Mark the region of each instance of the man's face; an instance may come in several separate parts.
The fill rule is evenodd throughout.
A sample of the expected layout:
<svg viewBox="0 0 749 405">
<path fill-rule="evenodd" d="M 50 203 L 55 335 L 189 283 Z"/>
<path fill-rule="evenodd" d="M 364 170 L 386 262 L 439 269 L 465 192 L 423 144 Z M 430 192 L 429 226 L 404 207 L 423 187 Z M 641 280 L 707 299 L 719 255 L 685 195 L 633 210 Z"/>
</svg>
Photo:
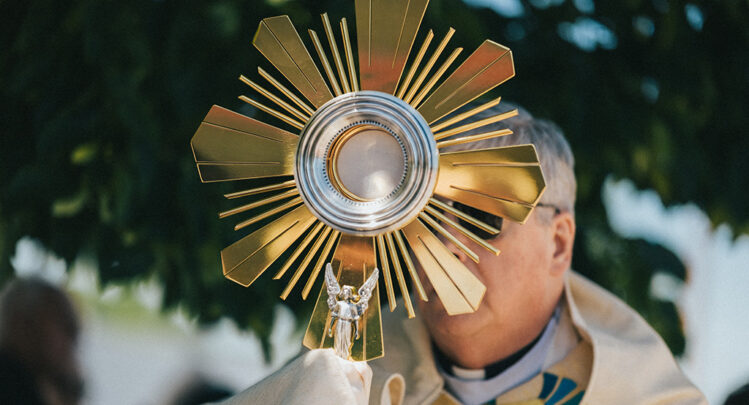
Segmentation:
<svg viewBox="0 0 749 405">
<path fill-rule="evenodd" d="M 429 299 L 428 303 L 418 300 L 421 314 L 431 334 L 440 347 L 440 341 L 459 340 L 488 334 L 500 341 L 507 338 L 511 347 L 514 340 L 518 340 L 516 350 L 523 346 L 520 341 L 534 338 L 549 318 L 560 296 L 563 285 L 562 277 L 564 270 L 559 271 L 558 255 L 560 246 L 557 226 L 561 216 L 567 216 L 562 220 L 572 220 L 568 213 L 561 213 L 548 222 L 539 218 L 539 212 L 534 212 L 524 225 L 504 220 L 500 236 L 488 241 L 500 250 L 500 254 L 496 256 L 447 226 L 448 230 L 479 256 L 479 263 L 475 263 L 454 245 L 443 239 L 446 245 L 461 261 L 488 288 L 478 310 L 474 313 L 454 316 L 447 315 L 439 299 L 420 268 L 419 273 Z M 554 209 L 548 207 L 536 207 L 540 210 Z M 572 225 L 574 237 L 574 221 Z"/>
</svg>

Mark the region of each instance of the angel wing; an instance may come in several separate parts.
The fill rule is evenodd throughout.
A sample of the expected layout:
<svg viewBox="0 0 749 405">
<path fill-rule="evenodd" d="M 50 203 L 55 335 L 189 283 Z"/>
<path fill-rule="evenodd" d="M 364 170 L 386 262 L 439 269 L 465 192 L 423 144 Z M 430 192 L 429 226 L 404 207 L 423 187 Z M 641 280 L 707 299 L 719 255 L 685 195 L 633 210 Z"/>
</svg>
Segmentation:
<svg viewBox="0 0 749 405">
<path fill-rule="evenodd" d="M 358 290 L 359 300 L 357 304 L 357 308 L 360 315 L 364 313 L 368 306 L 368 302 L 372 295 L 373 289 L 375 288 L 379 274 L 379 270 L 375 268 L 371 275 L 365 282 Z"/>
<path fill-rule="evenodd" d="M 332 309 L 335 307 L 337 300 L 337 295 L 340 293 L 341 289 L 334 274 L 331 263 L 327 263 L 325 273 L 325 281 L 327 288 L 328 298 L 327 302 L 330 309 Z"/>
</svg>

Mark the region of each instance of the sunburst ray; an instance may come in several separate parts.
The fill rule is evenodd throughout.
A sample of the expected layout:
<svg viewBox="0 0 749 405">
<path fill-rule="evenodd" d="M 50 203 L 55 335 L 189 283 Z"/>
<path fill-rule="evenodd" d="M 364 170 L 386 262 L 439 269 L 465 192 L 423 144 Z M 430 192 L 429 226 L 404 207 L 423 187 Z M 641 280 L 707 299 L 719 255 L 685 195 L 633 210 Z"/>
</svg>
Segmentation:
<svg viewBox="0 0 749 405">
<path fill-rule="evenodd" d="M 253 39 L 253 44 L 314 106 L 319 107 L 333 97 L 328 87 L 288 16 L 280 16 L 263 19 Z"/>
<path fill-rule="evenodd" d="M 463 113 L 457 114 L 437 124 L 431 125 L 431 129 L 433 133 L 437 133 L 443 129 L 453 125 L 473 116 L 490 108 L 494 107 L 500 103 L 502 97 L 498 97 L 476 107 Z"/>
<path fill-rule="evenodd" d="M 352 91 L 356 92 L 360 90 L 359 82 L 357 78 L 356 69 L 351 42 L 349 34 L 347 22 L 346 18 L 342 18 L 340 22 L 341 29 L 344 46 L 345 54 L 347 62 L 348 70 L 350 81 Z"/>
<path fill-rule="evenodd" d="M 286 191 L 264 199 L 250 203 L 219 213 L 219 218 L 226 218 L 226 217 L 244 212 L 278 201 L 296 196 L 300 192 L 295 187 L 294 189 Z"/>
<path fill-rule="evenodd" d="M 510 49 L 487 39 L 483 44 L 466 59 L 424 102 L 417 110 L 430 124 L 499 85 L 515 75 L 512 53 Z"/>
<path fill-rule="evenodd" d="M 280 112 L 244 95 L 240 95 L 238 98 L 243 101 L 262 111 L 275 117 L 289 125 L 293 126 L 297 129 L 302 129 L 304 124 L 291 117 L 288 116 Z"/>
<path fill-rule="evenodd" d="M 343 94 L 330 64 L 327 57 L 321 42 L 316 32 L 312 29 L 308 29 L 308 32 L 311 38 L 319 58 L 323 66 L 325 72 L 327 76 L 328 80 L 332 87 L 335 96 L 339 96 Z"/>
<path fill-rule="evenodd" d="M 428 297 L 418 275 L 407 248 L 404 239 L 401 235 L 401 231 L 395 231 L 386 235 L 390 249 L 394 258 L 400 253 L 400 257 L 402 258 L 409 273 L 412 281 L 416 288 L 422 301 L 428 301 Z M 391 235 L 397 244 L 398 252 L 393 248 L 392 244 Z"/>
<path fill-rule="evenodd" d="M 417 70 L 425 54 L 428 49 L 429 45 L 434 37 L 434 32 L 430 29 L 427 34 L 422 45 L 419 50 L 405 78 L 399 85 L 399 89 L 396 97 L 403 99 L 406 91 L 407 91 L 411 81 Z"/>
<path fill-rule="evenodd" d="M 478 307 L 483 297 L 486 287 L 446 248 L 444 244 L 437 239 L 419 219 L 402 228 L 410 246 L 446 311 L 450 315 L 464 314 L 474 312 Z"/>
<path fill-rule="evenodd" d="M 385 283 L 390 312 L 393 312 L 397 306 L 395 295 L 393 287 L 388 259 L 388 254 L 383 234 L 376 236 L 377 250 L 380 265 L 379 268 L 381 269 Z"/>
<path fill-rule="evenodd" d="M 240 75 L 240 80 L 252 88 L 256 91 L 270 100 L 285 110 L 304 122 L 309 120 L 310 116 L 303 113 L 284 101 L 279 97 L 275 95 L 261 86 L 243 75 Z"/>
<path fill-rule="evenodd" d="M 535 147 L 531 144 L 497 148 L 446 153 L 440 154 L 440 174 L 435 190 L 435 194 L 498 216 L 506 217 L 523 224 L 546 188 Z"/>
<path fill-rule="evenodd" d="M 394 248 L 391 233 L 386 234 L 387 245 L 393 258 L 393 267 L 396 278 L 398 282 L 402 297 L 406 308 L 407 314 L 409 318 L 414 318 L 415 314 L 409 293 L 400 263 L 397 259 Z M 417 279 L 419 277 L 414 274 Z"/>
<path fill-rule="evenodd" d="M 518 115 L 518 109 L 514 109 L 507 112 L 495 115 L 476 121 L 443 131 L 434 133 L 434 139 L 438 141 L 454 135 L 462 133 L 498 122 Z"/>
<path fill-rule="evenodd" d="M 419 218 L 444 237 L 466 254 L 470 259 L 476 263 L 479 263 L 479 256 L 444 228 L 433 218 L 426 214 L 426 210 L 420 213 Z"/>
<path fill-rule="evenodd" d="M 265 212 L 256 216 L 250 218 L 235 225 L 234 230 L 239 230 L 270 217 L 274 215 L 287 210 L 296 206 L 303 203 L 301 197 L 294 197 L 293 199 Z"/>
<path fill-rule="evenodd" d="M 337 44 L 333 30 L 328 17 L 327 13 L 323 13 L 321 16 L 328 41 L 339 76 L 341 86 L 344 94 L 351 91 L 348 79 Z"/>
<path fill-rule="evenodd" d="M 229 193 L 223 196 L 228 199 L 233 199 L 275 191 L 282 190 L 287 188 L 291 188 L 296 186 L 296 181 L 292 179 L 281 183 L 273 184 L 266 186 L 260 187 Z"/>
<path fill-rule="evenodd" d="M 333 230 L 318 260 L 314 266 L 306 284 L 302 292 L 302 299 L 306 300 L 321 270 L 326 262 L 331 251 L 337 245 L 340 234 L 339 230 Z"/>
<path fill-rule="evenodd" d="M 201 180 L 205 182 L 210 182 L 292 175 L 298 136 L 288 132 L 218 106 L 213 106 L 202 122 L 191 141 L 194 156 Z"/>
<path fill-rule="evenodd" d="M 311 261 L 319 250 L 332 230 L 329 226 L 325 226 L 322 232 L 317 237 L 308 254 L 304 258 L 284 289 L 280 297 L 285 300 L 288 296 L 309 265 Z"/>
<path fill-rule="evenodd" d="M 399 0 L 356 0 L 355 7 L 361 87 L 364 90 L 375 90 L 390 94 L 394 94 L 428 4 L 428 0 L 411 0 L 407 1 Z"/>
<path fill-rule="evenodd" d="M 477 244 L 495 255 L 500 255 L 500 250 L 485 240 L 479 237 L 472 232 L 428 205 L 425 209 L 425 212 L 428 213 L 440 221 L 448 225 Z"/>
<path fill-rule="evenodd" d="M 421 72 L 406 95 L 403 99 L 406 103 L 410 103 L 423 82 L 426 78 L 434 65 L 454 34 L 455 30 L 451 26 L 447 33 L 434 52 L 423 68 Z"/>
<path fill-rule="evenodd" d="M 258 73 L 262 77 L 277 89 L 283 93 L 283 94 L 308 115 L 311 116 L 315 111 L 310 107 L 302 100 L 290 90 L 276 79 L 269 73 L 260 67 L 257 67 Z"/>
<path fill-rule="evenodd" d="M 274 261 L 296 241 L 307 228 L 317 221 L 316 217 L 308 210 L 306 206 L 302 205 L 222 250 L 221 259 L 224 276 L 246 287 L 253 283 Z"/>
<path fill-rule="evenodd" d="M 294 251 L 281 268 L 277 272 L 273 279 L 281 279 L 284 275 L 315 237 L 323 228 L 325 225 L 321 222 L 317 222 L 316 224 L 302 240 L 297 246 Z"/>
</svg>

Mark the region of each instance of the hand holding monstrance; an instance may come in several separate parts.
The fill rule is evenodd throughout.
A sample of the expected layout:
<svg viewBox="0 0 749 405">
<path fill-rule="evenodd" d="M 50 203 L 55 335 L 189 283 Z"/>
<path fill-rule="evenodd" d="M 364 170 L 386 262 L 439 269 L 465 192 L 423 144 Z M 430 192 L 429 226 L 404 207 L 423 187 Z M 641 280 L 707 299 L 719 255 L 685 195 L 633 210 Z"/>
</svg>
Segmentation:
<svg viewBox="0 0 749 405">
<path fill-rule="evenodd" d="M 326 264 L 325 278 L 328 295 L 327 303 L 331 311 L 331 317 L 327 335 L 334 338 L 334 349 L 337 355 L 344 359 L 349 359 L 352 342 L 351 330 L 352 326 L 355 332 L 354 339 L 359 339 L 359 320 L 368 308 L 368 302 L 376 285 L 379 272 L 376 268 L 367 280 L 358 290 L 358 300 L 354 293 L 354 287 L 348 285 L 340 286 L 333 273 L 331 263 Z M 335 337 L 333 329 L 335 325 Z M 340 294 L 341 299 L 337 299 Z"/>
</svg>

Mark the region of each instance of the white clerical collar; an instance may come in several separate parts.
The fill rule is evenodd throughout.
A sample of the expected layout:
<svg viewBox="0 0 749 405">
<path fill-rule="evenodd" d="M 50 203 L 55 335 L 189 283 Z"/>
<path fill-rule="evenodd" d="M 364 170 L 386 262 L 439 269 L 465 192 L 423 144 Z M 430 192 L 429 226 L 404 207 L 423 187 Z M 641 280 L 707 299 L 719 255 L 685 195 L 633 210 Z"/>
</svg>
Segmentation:
<svg viewBox="0 0 749 405">
<path fill-rule="evenodd" d="M 550 349 L 567 353 L 569 348 L 574 346 L 578 339 L 574 329 L 563 326 L 559 329 L 560 319 L 569 317 L 566 311 L 562 317 L 564 303 L 560 303 L 544 330 L 534 345 L 516 362 L 497 375 L 486 379 L 486 369 L 465 369 L 452 365 L 450 374 L 437 362 L 437 368 L 445 382 L 446 389 L 457 397 L 465 404 L 470 405 L 474 404 L 479 405 L 492 400 L 504 393 L 530 380 L 546 367 L 549 357 L 558 357 L 560 353 L 549 353 Z M 560 334 L 566 335 L 571 333 L 575 336 L 556 336 Z"/>
</svg>

